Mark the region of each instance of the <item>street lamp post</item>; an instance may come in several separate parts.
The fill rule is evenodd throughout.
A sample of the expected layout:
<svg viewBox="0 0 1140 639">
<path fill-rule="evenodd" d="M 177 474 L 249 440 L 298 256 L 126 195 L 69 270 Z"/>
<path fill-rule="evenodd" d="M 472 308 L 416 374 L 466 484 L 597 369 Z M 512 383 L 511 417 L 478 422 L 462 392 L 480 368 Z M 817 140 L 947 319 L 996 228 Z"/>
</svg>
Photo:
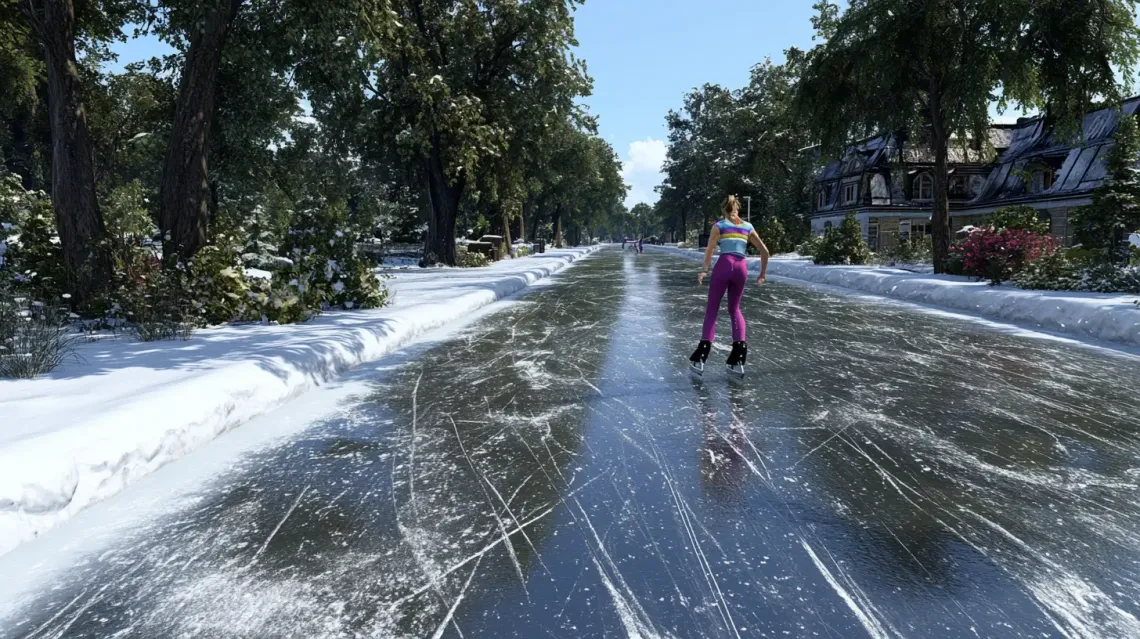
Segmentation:
<svg viewBox="0 0 1140 639">
<path fill-rule="evenodd" d="M 744 196 L 743 200 L 744 199 L 745 199 L 747 204 L 747 219 L 750 223 L 750 212 L 751 196 Z"/>
</svg>

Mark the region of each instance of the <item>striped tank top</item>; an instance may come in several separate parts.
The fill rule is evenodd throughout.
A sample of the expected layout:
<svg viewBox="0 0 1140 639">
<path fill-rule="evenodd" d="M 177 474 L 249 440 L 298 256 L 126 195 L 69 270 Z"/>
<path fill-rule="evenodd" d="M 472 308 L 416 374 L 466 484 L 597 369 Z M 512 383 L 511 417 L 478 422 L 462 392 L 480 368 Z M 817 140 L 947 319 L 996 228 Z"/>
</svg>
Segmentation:
<svg viewBox="0 0 1140 639">
<path fill-rule="evenodd" d="M 747 256 L 748 239 L 754 228 L 749 222 L 741 220 L 740 224 L 736 224 L 724 218 L 716 223 L 720 233 L 720 238 L 718 246 L 720 254 L 733 254 L 741 256 Z"/>
</svg>

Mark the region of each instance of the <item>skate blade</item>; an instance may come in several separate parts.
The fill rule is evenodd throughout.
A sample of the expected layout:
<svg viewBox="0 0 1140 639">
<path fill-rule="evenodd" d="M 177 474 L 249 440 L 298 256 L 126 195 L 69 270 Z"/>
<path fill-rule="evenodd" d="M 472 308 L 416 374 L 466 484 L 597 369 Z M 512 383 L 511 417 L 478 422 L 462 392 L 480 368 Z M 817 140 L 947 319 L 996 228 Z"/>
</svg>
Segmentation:
<svg viewBox="0 0 1140 639">
<path fill-rule="evenodd" d="M 704 365 L 693 362 L 691 362 L 689 369 L 692 374 L 698 377 L 703 377 L 704 371 Z"/>
<path fill-rule="evenodd" d="M 745 376 L 745 371 L 743 365 L 737 365 L 728 367 L 728 374 L 730 379 L 735 380 L 743 380 Z"/>
</svg>

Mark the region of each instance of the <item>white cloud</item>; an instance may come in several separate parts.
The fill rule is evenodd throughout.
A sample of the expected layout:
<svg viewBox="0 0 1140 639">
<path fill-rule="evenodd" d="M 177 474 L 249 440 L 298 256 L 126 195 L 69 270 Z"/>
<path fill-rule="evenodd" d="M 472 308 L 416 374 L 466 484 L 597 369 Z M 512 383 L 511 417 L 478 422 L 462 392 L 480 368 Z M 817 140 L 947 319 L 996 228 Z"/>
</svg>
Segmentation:
<svg viewBox="0 0 1140 639">
<path fill-rule="evenodd" d="M 666 142 L 649 137 L 645 140 L 631 143 L 627 155 L 623 160 L 622 176 L 629 188 L 626 205 L 631 207 L 638 203 L 653 204 L 659 199 L 655 189 L 663 180 L 662 168 L 666 158 L 667 147 Z"/>
</svg>

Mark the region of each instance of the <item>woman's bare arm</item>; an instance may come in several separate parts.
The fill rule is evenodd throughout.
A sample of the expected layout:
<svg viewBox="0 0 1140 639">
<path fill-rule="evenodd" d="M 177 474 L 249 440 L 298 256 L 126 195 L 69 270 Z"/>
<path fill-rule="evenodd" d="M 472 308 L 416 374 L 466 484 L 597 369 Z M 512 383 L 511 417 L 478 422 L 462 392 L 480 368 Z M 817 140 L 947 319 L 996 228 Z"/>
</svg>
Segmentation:
<svg viewBox="0 0 1140 639">
<path fill-rule="evenodd" d="M 756 231 L 754 229 L 749 236 L 750 243 L 757 247 L 761 261 L 761 272 L 758 280 L 762 285 L 766 280 L 766 273 L 770 256 L 770 252 Z"/>
<path fill-rule="evenodd" d="M 711 231 L 709 240 L 704 259 L 704 266 L 698 277 L 698 281 L 702 283 L 705 275 L 710 268 L 713 255 L 718 243 L 720 239 L 720 233 L 718 225 L 714 225 Z"/>
</svg>

